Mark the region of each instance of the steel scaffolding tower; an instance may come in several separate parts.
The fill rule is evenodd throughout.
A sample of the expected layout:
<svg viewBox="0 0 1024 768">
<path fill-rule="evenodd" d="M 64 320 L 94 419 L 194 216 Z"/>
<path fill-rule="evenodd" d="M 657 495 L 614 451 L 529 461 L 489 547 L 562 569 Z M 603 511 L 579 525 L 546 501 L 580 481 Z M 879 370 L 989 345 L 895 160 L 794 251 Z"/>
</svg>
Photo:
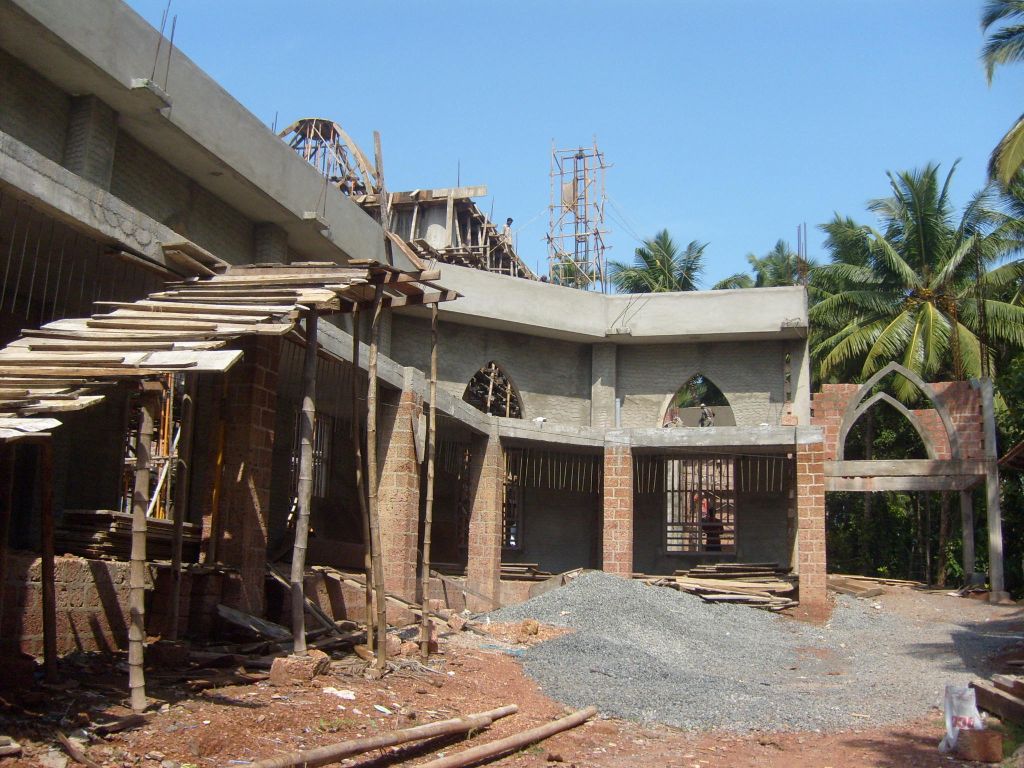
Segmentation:
<svg viewBox="0 0 1024 768">
<path fill-rule="evenodd" d="M 604 236 L 608 232 L 603 228 L 606 198 L 605 189 L 605 171 L 607 166 L 595 140 L 592 147 L 579 147 L 572 149 L 558 149 L 552 144 L 551 167 L 551 196 L 548 240 L 549 279 L 554 283 L 583 289 L 607 292 Z"/>
</svg>

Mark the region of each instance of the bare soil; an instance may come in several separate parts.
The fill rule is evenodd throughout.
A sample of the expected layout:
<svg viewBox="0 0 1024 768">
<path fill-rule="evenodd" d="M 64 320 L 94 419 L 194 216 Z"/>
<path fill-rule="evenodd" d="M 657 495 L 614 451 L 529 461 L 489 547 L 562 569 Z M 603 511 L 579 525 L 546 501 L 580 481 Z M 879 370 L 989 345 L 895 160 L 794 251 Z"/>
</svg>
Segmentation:
<svg viewBox="0 0 1024 768">
<path fill-rule="evenodd" d="M 155 670 L 150 676 L 154 710 L 145 726 L 92 741 L 87 748 L 88 758 L 111 768 L 165 768 L 193 766 L 237 766 L 285 751 L 302 749 L 515 703 L 521 711 L 474 738 L 473 743 L 510 735 L 560 716 L 565 708 L 544 695 L 522 671 L 514 656 L 516 649 L 559 635 L 563 628 L 491 624 L 483 635 L 467 632 L 443 641 L 435 672 L 424 671 L 411 660 L 399 661 L 399 668 L 379 681 L 364 678 L 365 665 L 350 656 L 335 662 L 330 673 L 305 686 L 275 687 L 264 681 L 192 692 L 183 681 L 159 680 Z M 598 719 L 491 764 L 501 766 L 564 766 L 615 768 L 642 766 L 681 768 L 727 767 L 808 768 L 894 768 L 969 765 L 938 753 L 936 746 L 944 732 L 941 711 L 923 708 L 921 718 L 881 728 L 859 729 L 855 721 L 842 733 L 807 733 L 691 734 L 667 727 Z M 61 686 L 4 693 L 0 702 L 0 733 L 16 738 L 26 750 L 20 758 L 0 758 L 0 768 L 60 764 L 52 731 L 56 726 L 68 734 L 76 728 L 126 714 L 123 660 L 92 658 L 63 661 Z M 993 622 L 994 630 L 1009 635 L 1024 628 L 1018 606 L 997 606 L 931 592 L 892 587 L 875 600 L 916 623 L 935 621 Z M 362 767 L 420 763 L 463 748 L 456 742 L 417 752 L 417 748 L 397 749 L 345 761 L 343 765 Z M 843 675 L 842 666 L 825 664 L 821 675 Z"/>
</svg>

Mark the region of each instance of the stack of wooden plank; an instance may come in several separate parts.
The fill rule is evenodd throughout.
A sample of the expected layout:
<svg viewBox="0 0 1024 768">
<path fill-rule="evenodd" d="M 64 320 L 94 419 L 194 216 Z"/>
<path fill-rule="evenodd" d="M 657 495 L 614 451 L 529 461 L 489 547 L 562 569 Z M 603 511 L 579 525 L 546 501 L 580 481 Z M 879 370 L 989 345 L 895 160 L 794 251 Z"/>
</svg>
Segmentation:
<svg viewBox="0 0 1024 768">
<path fill-rule="evenodd" d="M 65 510 L 61 524 L 55 535 L 56 552 L 102 559 L 128 560 L 130 555 L 132 514 L 101 510 Z M 172 520 L 149 518 L 147 522 L 147 555 L 149 560 L 170 560 L 174 525 Z M 183 537 L 183 559 L 188 562 L 197 560 L 201 537 L 200 526 L 185 522 Z"/>
<path fill-rule="evenodd" d="M 850 574 L 830 574 L 830 578 L 840 579 L 856 586 L 866 586 L 864 587 L 879 586 L 923 587 L 927 586 L 923 582 L 910 580 L 885 577 L 875 577 Z"/>
<path fill-rule="evenodd" d="M 827 580 L 827 585 L 829 590 L 834 592 L 864 599 L 878 596 L 884 594 L 885 590 L 879 586 L 875 586 L 872 581 L 857 579 L 837 574 L 829 574 Z"/>
<path fill-rule="evenodd" d="M 542 571 L 537 563 L 503 563 L 501 565 L 501 571 L 500 576 L 502 579 L 515 580 L 545 580 L 553 576 L 552 572 Z"/>
<path fill-rule="evenodd" d="M 670 577 L 658 577 L 644 580 L 658 586 L 666 586 L 696 595 L 707 602 L 741 604 L 773 611 L 778 611 L 798 605 L 796 601 L 787 596 L 795 591 L 794 583 L 788 572 L 780 568 L 774 563 L 726 563 L 711 565 L 700 565 L 688 570 L 680 570 Z"/>
<path fill-rule="evenodd" d="M 1005 721 L 1009 721 L 1019 725 L 1024 725 L 1024 676 L 996 674 L 992 676 L 990 680 L 975 680 L 970 685 L 975 691 L 977 705 L 982 709 L 995 714 Z"/>
</svg>

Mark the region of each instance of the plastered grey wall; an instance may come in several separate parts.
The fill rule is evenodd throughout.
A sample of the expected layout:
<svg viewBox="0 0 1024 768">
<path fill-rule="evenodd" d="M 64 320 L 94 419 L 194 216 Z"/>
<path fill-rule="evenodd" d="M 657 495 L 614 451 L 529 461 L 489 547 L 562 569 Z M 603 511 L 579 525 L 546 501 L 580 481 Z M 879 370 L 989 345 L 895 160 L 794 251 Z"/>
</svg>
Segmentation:
<svg viewBox="0 0 1024 768">
<path fill-rule="evenodd" d="M 34 70 L 30 69 L 6 52 L 0 50 L 0 131 L 10 134 L 58 164 L 64 156 L 64 145 L 68 127 L 68 115 L 71 109 L 71 98 L 59 88 Z"/>
<path fill-rule="evenodd" d="M 551 422 L 581 426 L 590 424 L 591 362 L 590 345 L 562 341 L 451 323 L 441 323 L 439 335 L 439 387 L 460 399 L 471 377 L 490 360 L 502 366 L 522 396 L 525 420 L 544 415 Z M 393 318 L 391 358 L 403 365 L 412 366 L 429 371 L 429 321 L 396 314 Z"/>
<path fill-rule="evenodd" d="M 253 225 L 243 216 L 123 132 L 118 135 L 110 191 L 124 201 L 231 263 L 252 262 L 253 246 Z"/>
<path fill-rule="evenodd" d="M 519 551 L 503 551 L 502 562 L 537 563 L 542 570 L 557 573 L 582 567 L 598 568 L 596 545 L 599 534 L 599 498 L 596 494 L 531 488 L 524 488 L 523 492 L 523 549 Z"/>
<path fill-rule="evenodd" d="M 795 521 L 788 516 L 788 509 L 796 507 L 786 494 L 738 494 L 736 508 L 737 560 L 743 562 L 774 562 L 784 567 L 789 566 L 792 550 L 790 528 L 795 526 Z"/>
<path fill-rule="evenodd" d="M 782 409 L 784 343 L 771 341 L 738 342 L 666 345 L 622 345 L 618 351 L 618 395 L 622 400 L 622 428 L 660 427 L 667 398 L 678 391 L 694 374 L 700 373 L 711 379 L 726 396 L 732 408 L 737 426 L 778 425 Z"/>
</svg>

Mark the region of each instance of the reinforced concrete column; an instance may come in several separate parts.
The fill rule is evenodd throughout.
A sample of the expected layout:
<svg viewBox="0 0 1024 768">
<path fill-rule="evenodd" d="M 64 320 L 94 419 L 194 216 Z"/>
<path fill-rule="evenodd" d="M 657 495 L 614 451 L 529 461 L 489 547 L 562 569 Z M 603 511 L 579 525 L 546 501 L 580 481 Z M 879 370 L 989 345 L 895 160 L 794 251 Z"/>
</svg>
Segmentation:
<svg viewBox="0 0 1024 768">
<path fill-rule="evenodd" d="M 632 452 L 628 442 L 606 442 L 604 448 L 602 540 L 602 571 L 628 577 L 633 574 L 633 505 L 634 497 Z"/>
<path fill-rule="evenodd" d="M 1004 574 L 1002 525 L 995 421 L 993 383 L 991 379 L 985 378 L 980 381 L 984 442 L 984 452 L 987 465 L 986 472 L 986 511 L 989 553 L 989 571 L 990 601 L 997 602 L 1009 599 L 1009 594 L 1005 591 Z"/>
<path fill-rule="evenodd" d="M 271 223 L 259 223 L 253 227 L 253 262 L 258 264 L 263 263 L 270 264 L 277 263 L 284 264 L 289 262 L 288 247 L 288 234 L 283 228 Z"/>
<path fill-rule="evenodd" d="M 117 134 L 117 113 L 94 95 L 72 97 L 63 162 L 65 168 L 106 190 L 110 189 Z"/>
<path fill-rule="evenodd" d="M 240 578 L 239 609 L 261 616 L 264 609 L 264 588 L 274 436 L 275 432 L 277 379 L 281 340 L 274 338 L 247 339 L 243 345 L 244 357 L 227 374 L 227 395 L 223 404 L 225 425 L 223 473 L 221 477 L 221 492 L 211 533 L 216 539 L 216 560 L 239 569 Z"/>
<path fill-rule="evenodd" d="M 808 607 L 824 607 L 827 601 L 826 584 L 826 546 L 824 460 L 824 442 L 819 430 L 813 430 L 818 434 L 799 436 L 796 448 L 797 474 L 797 534 L 799 593 L 801 605 Z"/>
<path fill-rule="evenodd" d="M 468 536 L 468 554 L 467 581 L 471 589 L 490 598 L 493 605 L 472 595 L 467 595 L 467 602 L 472 611 L 489 610 L 500 604 L 500 567 L 502 535 L 504 461 L 503 450 L 495 428 L 489 435 L 473 437 L 470 473 L 471 509 Z"/>
<path fill-rule="evenodd" d="M 385 589 L 410 601 L 416 601 L 418 536 L 420 489 L 420 464 L 417 457 L 414 426 L 422 413 L 422 399 L 409 387 L 410 377 L 407 370 L 406 385 L 401 393 L 382 393 L 382 410 L 378 425 L 379 432 L 380 480 L 378 500 Z"/>
<path fill-rule="evenodd" d="M 607 428 L 616 428 L 615 417 L 616 408 L 617 348 L 614 343 L 604 342 L 592 345 L 591 404 L 591 427 Z"/>
<path fill-rule="evenodd" d="M 975 571 L 976 566 L 974 528 L 975 524 L 972 491 L 968 490 L 959 491 L 960 500 L 962 528 L 963 552 L 963 564 L 965 583 L 969 583 L 972 575 Z"/>
</svg>

